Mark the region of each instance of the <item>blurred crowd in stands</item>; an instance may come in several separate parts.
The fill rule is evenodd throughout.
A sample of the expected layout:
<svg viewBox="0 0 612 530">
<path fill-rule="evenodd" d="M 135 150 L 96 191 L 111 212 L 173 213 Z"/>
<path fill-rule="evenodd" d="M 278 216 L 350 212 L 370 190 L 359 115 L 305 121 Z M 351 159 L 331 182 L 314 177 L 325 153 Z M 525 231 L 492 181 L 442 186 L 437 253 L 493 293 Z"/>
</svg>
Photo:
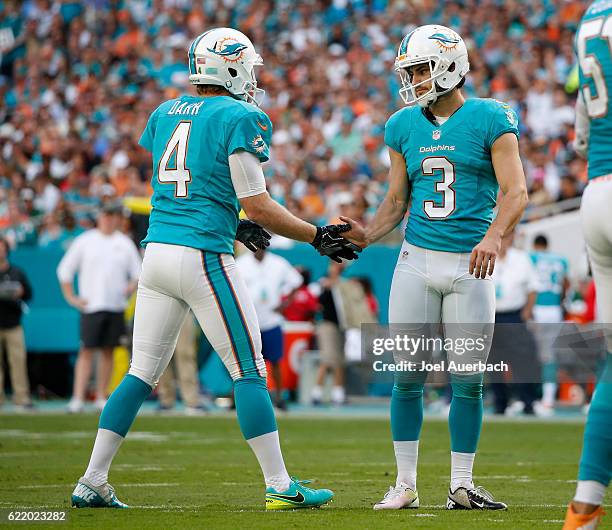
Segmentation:
<svg viewBox="0 0 612 530">
<path fill-rule="evenodd" d="M 388 155 L 383 139 L 385 120 L 403 104 L 398 96 L 399 80 L 392 67 L 401 37 L 418 25 L 437 22 L 457 29 L 469 45 L 471 69 L 463 92 L 469 97 L 493 97 L 508 102 L 521 116 L 521 149 L 533 207 L 579 196 L 585 183 L 585 165 L 572 151 L 575 94 L 568 93 L 574 65 L 573 36 L 587 3 L 570 0 L 521 1 L 347 0 L 195 0 L 0 0 L 0 231 L 12 245 L 63 245 L 93 223 L 92 213 L 106 201 L 150 195 L 151 166 L 147 153 L 136 145 L 150 112 L 163 101 L 188 91 L 187 49 L 192 38 L 213 26 L 233 26 L 249 35 L 266 63 L 258 72 L 259 85 L 267 91 L 263 106 L 274 124 L 272 159 L 265 169 L 270 193 L 295 213 L 311 221 L 332 220 L 340 213 L 362 220 L 372 215 L 385 192 Z"/>
</svg>

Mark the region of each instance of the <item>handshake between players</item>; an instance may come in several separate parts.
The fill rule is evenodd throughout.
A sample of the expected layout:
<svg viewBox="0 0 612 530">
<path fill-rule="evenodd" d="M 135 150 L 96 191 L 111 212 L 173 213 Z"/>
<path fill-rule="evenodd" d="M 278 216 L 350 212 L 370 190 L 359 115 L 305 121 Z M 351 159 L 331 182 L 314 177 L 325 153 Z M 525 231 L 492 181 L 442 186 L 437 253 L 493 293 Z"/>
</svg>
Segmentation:
<svg viewBox="0 0 612 530">
<path fill-rule="evenodd" d="M 351 231 L 351 223 L 345 223 L 343 224 L 334 224 L 316 227 L 316 234 L 314 238 L 310 243 L 319 253 L 322 256 L 326 256 L 339 263 L 343 260 L 353 260 L 358 259 L 358 255 L 363 249 L 345 238 L 341 234 Z M 259 249 L 264 250 L 270 245 L 271 234 L 258 224 L 251 220 L 244 219 L 239 222 L 235 239 L 245 245 L 250 251 L 255 252 Z"/>
</svg>

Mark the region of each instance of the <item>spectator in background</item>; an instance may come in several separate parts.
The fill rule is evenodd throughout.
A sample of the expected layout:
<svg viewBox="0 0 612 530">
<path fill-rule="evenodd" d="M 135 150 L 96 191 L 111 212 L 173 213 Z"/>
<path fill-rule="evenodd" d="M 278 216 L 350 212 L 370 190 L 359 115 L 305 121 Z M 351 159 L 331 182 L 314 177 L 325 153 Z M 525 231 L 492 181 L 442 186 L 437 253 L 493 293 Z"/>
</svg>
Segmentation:
<svg viewBox="0 0 612 530">
<path fill-rule="evenodd" d="M 334 405 L 341 405 L 346 401 L 345 388 L 345 346 L 346 332 L 360 328 L 361 324 L 376 322 L 376 316 L 372 311 L 362 285 L 358 279 L 350 278 L 342 278 L 341 274 L 345 267 L 345 263 L 330 262 L 327 276 L 320 280 L 322 291 L 318 299 L 322 310 L 321 320 L 317 324 L 316 332 L 320 354 L 320 363 L 315 386 L 313 387 L 310 398 L 315 405 L 321 404 L 323 396 L 323 386 L 329 372 L 333 372 L 333 384 L 331 396 L 331 400 Z"/>
<path fill-rule="evenodd" d="M 4 236 L 12 247 L 20 245 L 35 245 L 37 240 L 36 232 L 33 223 L 22 210 L 22 207 L 17 197 L 9 197 L 7 204 L 6 214 L 4 218 L 0 220 L 0 235 Z"/>
<path fill-rule="evenodd" d="M 302 277 L 302 284 L 295 290 L 283 297 L 281 306 L 283 316 L 287 321 L 308 322 L 312 322 L 319 308 L 318 298 L 311 292 L 309 288 L 311 277 L 310 271 L 303 267 L 295 267 Z"/>
<path fill-rule="evenodd" d="M 533 251 L 530 256 L 536 271 L 538 283 L 538 290 L 535 304 L 533 309 L 534 321 L 538 324 L 535 330 L 539 357 L 542 367 L 542 399 L 534 405 L 537 414 L 544 416 L 552 415 L 555 402 L 557 386 L 557 365 L 554 347 L 554 342 L 560 331 L 561 324 L 563 320 L 563 309 L 562 305 L 569 285 L 568 272 L 569 263 L 565 257 L 552 253 L 548 248 L 548 239 L 540 233 L 534 240 Z"/>
<path fill-rule="evenodd" d="M 36 196 L 34 203 L 36 208 L 44 213 L 50 213 L 56 208 L 61 198 L 61 191 L 52 183 L 51 183 L 47 175 L 41 175 L 34 180 L 33 185 Z"/>
<path fill-rule="evenodd" d="M 372 285 L 370 279 L 366 277 L 359 277 L 354 279 L 359 282 L 363 289 L 369 309 L 375 320 L 378 320 L 379 310 L 379 304 L 377 299 L 373 291 Z"/>
<path fill-rule="evenodd" d="M 560 191 L 558 200 L 561 201 L 576 198 L 580 196 L 580 191 L 577 180 L 573 176 L 568 174 L 564 176 L 561 180 Z"/>
<path fill-rule="evenodd" d="M 42 247 L 52 247 L 61 248 L 61 243 L 64 233 L 63 228 L 59 221 L 58 214 L 54 212 L 53 213 L 47 214 L 44 219 L 39 234 L 38 244 Z"/>
<path fill-rule="evenodd" d="M 21 269 L 11 265 L 8 258 L 10 248 L 8 242 L 0 237 L 0 354 L 4 348 L 6 352 L 13 392 L 13 400 L 16 407 L 21 410 L 32 409 L 27 368 L 27 356 L 23 330 L 21 323 L 23 302 L 30 300 L 32 296 L 32 291 L 27 278 Z M 4 398 L 3 356 L 0 355 L 0 405 L 2 405 Z"/>
<path fill-rule="evenodd" d="M 300 203 L 301 209 L 301 214 L 305 220 L 315 223 L 319 223 L 324 220 L 325 204 L 322 198 L 320 189 L 317 182 L 313 180 L 309 180 L 307 183 L 306 192 L 301 199 Z"/>
<path fill-rule="evenodd" d="M 68 407 L 68 413 L 80 412 L 83 408 L 92 367 L 94 351 L 99 349 L 101 353 L 97 367 L 96 396 L 95 407 L 101 410 L 106 402 L 107 390 L 113 366 L 113 351 L 125 333 L 124 311 L 129 297 L 135 290 L 140 272 L 141 260 L 137 248 L 129 238 L 118 231 L 120 207 L 109 203 L 98 214 L 97 229 L 89 230 L 76 238 L 59 264 L 57 271 L 63 294 L 67 302 L 81 312 L 81 347 L 75 367 L 73 395 Z M 78 275 L 78 295 L 73 292 L 74 275 Z"/>
<path fill-rule="evenodd" d="M 270 363 L 274 380 L 276 395 L 275 404 L 280 409 L 286 409 L 286 404 L 282 397 L 282 382 L 280 364 L 283 354 L 284 346 L 282 326 L 283 320 L 281 313 L 282 302 L 283 296 L 290 294 L 302 285 L 303 281 L 302 277 L 294 267 L 286 260 L 280 256 L 264 250 L 259 249 L 254 253 L 246 252 L 236 260 L 236 265 L 254 303 L 261 332 L 262 354 L 265 360 Z"/>
<path fill-rule="evenodd" d="M 34 203 L 35 193 L 31 188 L 24 187 L 21 192 L 20 195 L 23 207 L 22 209 L 24 214 L 36 224 L 40 221 L 41 216 L 42 218 L 43 212 L 38 209 Z"/>
<path fill-rule="evenodd" d="M 505 362 L 510 365 L 514 384 L 520 401 L 516 408 L 521 408 L 525 414 L 534 414 L 533 403 L 536 398 L 535 391 L 536 383 L 539 379 L 539 367 L 537 361 L 537 347 L 530 332 L 524 324 L 533 319 L 533 308 L 536 300 L 538 285 L 536 272 L 527 253 L 512 246 L 514 239 L 514 231 L 503 237 L 493 276 L 496 295 L 496 306 L 495 325 L 489 363 Z M 506 381 L 508 374 L 503 372 L 491 372 L 491 385 L 494 395 L 495 412 L 502 415 L 506 412 L 509 402 L 509 390 Z"/>
</svg>

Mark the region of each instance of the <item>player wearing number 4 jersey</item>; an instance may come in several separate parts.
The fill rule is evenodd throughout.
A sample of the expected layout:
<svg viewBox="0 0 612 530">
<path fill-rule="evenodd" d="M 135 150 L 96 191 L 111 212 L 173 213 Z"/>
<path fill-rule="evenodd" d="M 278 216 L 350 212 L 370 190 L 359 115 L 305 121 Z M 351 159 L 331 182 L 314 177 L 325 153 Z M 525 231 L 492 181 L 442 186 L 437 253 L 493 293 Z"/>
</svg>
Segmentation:
<svg viewBox="0 0 612 530">
<path fill-rule="evenodd" d="M 139 143 L 153 155 L 153 194 L 149 230 L 143 243 L 146 247 L 135 307 L 132 362 L 128 374 L 110 397 L 100 417 L 99 428 L 89 465 L 72 494 L 72 504 L 77 507 L 125 507 L 108 483 L 109 468 L 138 411 L 164 371 L 175 348 L 179 332 L 190 308 L 232 377 L 238 421 L 243 434 L 258 459 L 266 484 L 265 509 L 288 509 L 318 507 L 330 501 L 334 494 L 328 489 L 313 489 L 288 475 L 281 452 L 275 418 L 266 383 L 266 368 L 261 352 L 261 338 L 254 307 L 236 267 L 232 253 L 235 237 L 252 249 L 267 246 L 267 234 L 259 225 L 285 236 L 312 244 L 319 253 L 335 260 L 355 259 L 360 249 L 339 235 L 350 225 L 316 227 L 292 215 L 268 196 L 261 166 L 268 159 L 272 125 L 267 115 L 256 106 L 263 91 L 258 88 L 253 68 L 263 62 L 248 38 L 236 30 L 219 27 L 196 37 L 188 52 L 190 81 L 197 86 L 197 96 L 184 96 L 161 104 L 152 114 Z M 253 223 L 237 222 L 241 206 Z"/>
<path fill-rule="evenodd" d="M 592 3 L 583 16 L 575 41 L 579 67 L 580 90 L 576 108 L 576 150 L 582 156 L 587 158 L 589 183 L 583 194 L 581 208 L 582 225 L 596 288 L 599 320 L 607 327 L 605 367 L 599 378 L 591 403 L 585 428 L 584 441 L 578 474 L 578 482 L 575 495 L 567 510 L 564 530 L 588 530 L 596 528 L 604 514 L 602 506 L 606 490 L 612 477 L 612 332 L 610 328 L 612 324 L 612 222 L 610 206 L 612 199 L 612 1 L 600 0 Z"/>
<path fill-rule="evenodd" d="M 385 136 L 391 159 L 389 191 L 371 224 L 365 228 L 346 218 L 354 227 L 345 236 L 364 247 L 377 240 L 399 225 L 411 203 L 404 244 L 400 252 L 392 283 L 389 304 L 389 318 L 392 329 L 419 336 L 442 321 L 447 339 L 484 338 L 485 348 L 472 352 L 448 351 L 449 361 L 474 363 L 486 361 L 495 313 L 495 294 L 491 277 L 502 238 L 518 221 L 527 203 L 526 186 L 518 148 L 518 120 L 514 111 L 504 103 L 488 99 L 464 100 L 460 89 L 469 70 L 467 51 L 462 38 L 451 29 L 436 24 L 416 28 L 401 41 L 395 65 L 403 84 L 400 94 L 408 106 L 395 113 L 386 123 Z M 506 505 L 472 482 L 472 469 L 482 422 L 482 372 L 451 372 L 452 396 L 449 418 L 451 445 L 451 478 L 447 498 L 447 509 L 505 509 Z M 423 415 L 423 388 L 427 372 L 397 372 L 391 400 L 391 425 L 398 472 L 396 482 L 374 509 L 416 508 L 420 505 L 416 485 L 418 447 Z M 408 359 L 396 352 L 396 361 L 426 360 L 427 352 L 414 352 Z M 492 220 L 499 188 L 501 192 L 497 217 Z"/>
</svg>

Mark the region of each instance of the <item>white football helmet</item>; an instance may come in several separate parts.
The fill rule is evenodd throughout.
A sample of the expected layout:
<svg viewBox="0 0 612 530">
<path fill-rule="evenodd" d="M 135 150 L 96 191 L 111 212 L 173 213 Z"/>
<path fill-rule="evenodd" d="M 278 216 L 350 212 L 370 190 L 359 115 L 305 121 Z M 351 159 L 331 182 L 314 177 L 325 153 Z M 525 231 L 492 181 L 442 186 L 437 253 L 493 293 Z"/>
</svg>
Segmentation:
<svg viewBox="0 0 612 530">
<path fill-rule="evenodd" d="M 235 97 L 256 105 L 260 104 L 264 94 L 264 90 L 257 88 L 257 83 L 253 67 L 263 65 L 263 61 L 248 37 L 242 33 L 232 28 L 215 28 L 200 35 L 191 43 L 188 54 L 189 64 L 189 79 L 192 84 L 204 84 L 220 86 L 226 89 Z"/>
<path fill-rule="evenodd" d="M 469 70 L 469 65 L 467 49 L 463 39 L 454 31 L 444 26 L 438 25 L 425 25 L 417 28 L 404 37 L 399 47 L 395 63 L 395 69 L 400 75 L 402 87 L 398 92 L 407 106 L 417 104 L 422 107 L 427 107 L 434 103 L 439 97 L 449 92 L 459 84 Z M 430 69 L 430 78 L 412 85 L 409 68 L 421 64 L 428 64 Z M 417 90 L 420 86 L 431 82 L 431 90 L 417 97 Z"/>
</svg>

